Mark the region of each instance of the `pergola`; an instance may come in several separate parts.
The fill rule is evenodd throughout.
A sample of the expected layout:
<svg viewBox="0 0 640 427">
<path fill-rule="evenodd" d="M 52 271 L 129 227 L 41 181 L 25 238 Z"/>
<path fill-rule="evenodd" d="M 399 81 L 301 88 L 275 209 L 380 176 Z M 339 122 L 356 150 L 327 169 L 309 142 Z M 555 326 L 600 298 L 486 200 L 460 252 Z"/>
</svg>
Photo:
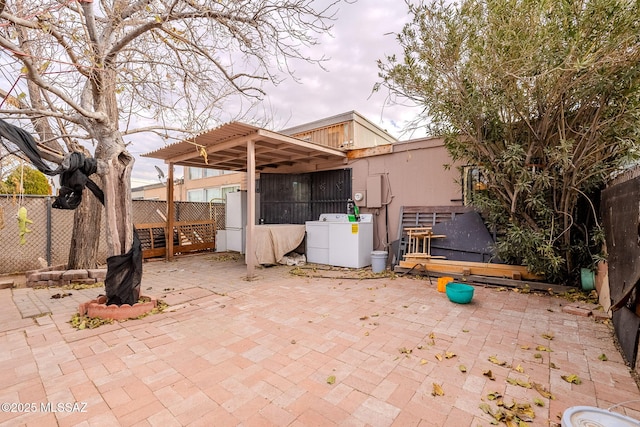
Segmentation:
<svg viewBox="0 0 640 427">
<path fill-rule="evenodd" d="M 168 203 L 167 222 L 167 230 L 173 230 L 174 224 L 173 165 L 247 172 L 247 206 L 246 253 L 253 254 L 255 247 L 255 172 L 293 173 L 314 171 L 333 167 L 346 161 L 346 153 L 340 150 L 302 140 L 254 126 L 238 122 L 232 122 L 200 134 L 191 139 L 181 141 L 142 155 L 146 157 L 161 159 L 168 165 L 167 196 Z M 253 278 L 255 270 L 254 256 L 246 256 L 248 279 Z M 167 238 L 167 260 L 173 256 L 173 238 Z"/>
</svg>

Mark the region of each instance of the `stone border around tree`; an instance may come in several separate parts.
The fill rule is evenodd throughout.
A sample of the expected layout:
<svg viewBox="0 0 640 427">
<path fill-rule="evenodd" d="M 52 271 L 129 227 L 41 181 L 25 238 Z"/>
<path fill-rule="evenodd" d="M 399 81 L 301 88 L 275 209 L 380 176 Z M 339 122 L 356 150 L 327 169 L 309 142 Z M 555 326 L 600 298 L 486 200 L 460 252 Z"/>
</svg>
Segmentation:
<svg viewBox="0 0 640 427">
<path fill-rule="evenodd" d="M 27 287 L 42 287 L 63 286 L 73 284 L 93 284 L 105 281 L 107 269 L 78 269 L 68 270 L 64 264 L 44 268 L 36 270 L 30 270 L 25 273 Z"/>
</svg>

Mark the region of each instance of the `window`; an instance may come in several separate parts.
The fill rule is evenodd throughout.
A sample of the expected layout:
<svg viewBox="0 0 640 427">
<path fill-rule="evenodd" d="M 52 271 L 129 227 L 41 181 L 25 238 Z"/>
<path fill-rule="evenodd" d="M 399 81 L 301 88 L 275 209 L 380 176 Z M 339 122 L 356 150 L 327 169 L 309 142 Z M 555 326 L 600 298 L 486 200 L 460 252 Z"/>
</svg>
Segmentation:
<svg viewBox="0 0 640 427">
<path fill-rule="evenodd" d="M 194 202 L 200 202 L 204 201 L 204 193 L 202 189 L 197 189 L 195 190 L 188 190 L 187 193 L 187 201 Z"/>
<path fill-rule="evenodd" d="M 230 192 L 233 192 L 240 191 L 240 186 L 238 185 L 234 185 L 232 186 L 227 186 L 221 187 L 221 197 L 226 200 L 226 194 Z"/>
<path fill-rule="evenodd" d="M 224 171 L 216 169 L 191 167 L 188 167 L 188 175 L 190 180 L 194 180 L 208 177 L 217 176 L 224 174 Z"/>
<path fill-rule="evenodd" d="M 239 191 L 241 187 L 238 185 L 229 185 L 231 186 L 212 187 L 201 189 L 187 190 L 187 201 L 198 202 L 209 202 L 214 201 L 221 202 L 222 200 L 226 200 L 226 194 L 230 192 Z"/>
<path fill-rule="evenodd" d="M 472 204 L 474 197 L 477 192 L 487 190 L 487 182 L 484 169 L 482 167 L 474 166 L 467 166 L 463 168 L 463 198 L 465 206 Z"/>
</svg>

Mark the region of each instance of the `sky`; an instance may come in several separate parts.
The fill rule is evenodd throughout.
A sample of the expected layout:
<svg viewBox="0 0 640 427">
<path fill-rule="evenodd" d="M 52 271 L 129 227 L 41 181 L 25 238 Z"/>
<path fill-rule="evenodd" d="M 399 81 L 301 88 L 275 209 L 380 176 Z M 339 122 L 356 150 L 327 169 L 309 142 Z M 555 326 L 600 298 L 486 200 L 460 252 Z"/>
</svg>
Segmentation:
<svg viewBox="0 0 640 427">
<path fill-rule="evenodd" d="M 319 57 L 323 55 L 330 59 L 323 64 L 325 71 L 316 65 L 301 61 L 292 63 L 298 82 L 288 76 L 278 85 L 265 87 L 267 93 L 260 110 L 267 111 L 271 118 L 268 128 L 276 131 L 354 110 L 397 138 L 408 139 L 412 136 L 405 133 L 406 125 L 421 111 L 417 108 L 391 104 L 385 89 L 372 93 L 374 85 L 379 82 L 377 60 L 401 51 L 395 36 L 409 19 L 406 3 L 399 0 L 359 0 L 352 3 L 343 2 L 339 5 L 331 33 L 320 37 L 320 43 L 313 48 L 312 55 Z M 133 178 L 137 183 L 158 181 L 155 165 L 159 166 L 166 175 L 167 167 L 162 161 L 140 157 L 139 155 L 162 147 L 165 142 L 151 140 L 141 141 L 133 140 L 129 150 L 137 158 L 133 171 Z M 182 177 L 182 168 L 175 168 L 175 177 Z M 330 0 L 320 0 L 320 4 Z"/>
</svg>

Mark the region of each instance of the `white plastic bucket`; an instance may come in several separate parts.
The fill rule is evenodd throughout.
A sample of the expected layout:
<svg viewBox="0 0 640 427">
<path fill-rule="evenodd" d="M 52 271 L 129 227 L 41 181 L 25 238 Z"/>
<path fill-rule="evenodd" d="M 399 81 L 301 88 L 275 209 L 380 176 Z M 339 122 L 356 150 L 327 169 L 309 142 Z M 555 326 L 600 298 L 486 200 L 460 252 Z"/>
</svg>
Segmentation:
<svg viewBox="0 0 640 427">
<path fill-rule="evenodd" d="M 640 427 L 640 422 L 626 416 L 595 407 L 585 406 L 575 406 L 567 409 L 564 413 L 561 420 L 561 427 L 598 426 L 635 427 Z"/>
<path fill-rule="evenodd" d="M 372 264 L 371 265 L 373 273 L 379 273 L 383 272 L 386 268 L 386 264 L 388 255 L 388 252 L 384 251 L 373 251 L 371 254 L 371 260 Z"/>
</svg>

